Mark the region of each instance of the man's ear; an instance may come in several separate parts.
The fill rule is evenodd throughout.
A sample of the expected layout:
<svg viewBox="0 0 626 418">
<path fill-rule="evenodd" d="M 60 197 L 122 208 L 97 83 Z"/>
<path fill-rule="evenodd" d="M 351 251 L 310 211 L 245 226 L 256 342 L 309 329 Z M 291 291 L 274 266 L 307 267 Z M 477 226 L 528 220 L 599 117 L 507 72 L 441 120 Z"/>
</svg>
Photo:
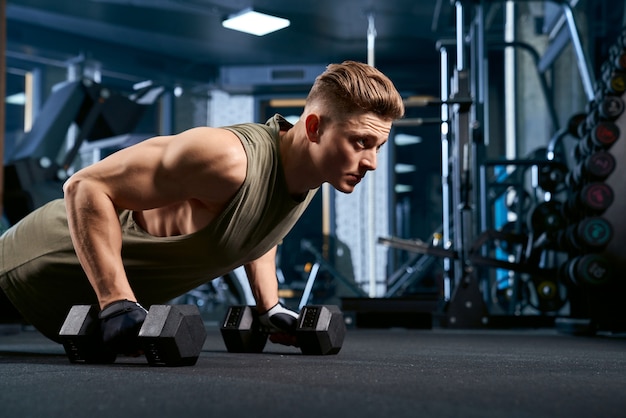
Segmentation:
<svg viewBox="0 0 626 418">
<path fill-rule="evenodd" d="M 304 122 L 306 131 L 307 138 L 312 142 L 318 142 L 320 133 L 320 116 L 315 113 L 309 113 L 306 117 Z"/>
</svg>

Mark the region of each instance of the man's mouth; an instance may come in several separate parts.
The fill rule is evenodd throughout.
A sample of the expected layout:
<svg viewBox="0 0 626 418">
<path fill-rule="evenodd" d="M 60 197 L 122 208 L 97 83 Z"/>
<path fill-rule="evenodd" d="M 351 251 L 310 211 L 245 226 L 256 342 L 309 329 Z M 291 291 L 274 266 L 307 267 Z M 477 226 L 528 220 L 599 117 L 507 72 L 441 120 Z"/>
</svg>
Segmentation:
<svg viewBox="0 0 626 418">
<path fill-rule="evenodd" d="M 364 176 L 365 175 L 355 174 L 349 174 L 349 178 L 351 179 L 351 183 L 357 184 L 361 181 Z"/>
</svg>

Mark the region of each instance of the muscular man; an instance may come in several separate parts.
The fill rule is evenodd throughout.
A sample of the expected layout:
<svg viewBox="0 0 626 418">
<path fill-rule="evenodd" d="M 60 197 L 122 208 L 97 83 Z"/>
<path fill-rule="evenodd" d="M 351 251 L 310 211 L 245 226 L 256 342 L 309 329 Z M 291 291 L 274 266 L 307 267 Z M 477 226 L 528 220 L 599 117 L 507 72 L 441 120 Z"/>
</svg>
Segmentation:
<svg viewBox="0 0 626 418">
<path fill-rule="evenodd" d="M 294 126 L 277 114 L 265 124 L 244 124 L 221 128 L 197 127 L 176 135 L 155 137 L 120 151 L 74 174 L 64 185 L 64 198 L 50 203 L 32 213 L 10 229 L 0 239 L 0 287 L 25 318 L 49 338 L 57 340 L 60 326 L 72 305 L 99 303 L 105 340 L 122 340 L 137 329 L 145 317 L 144 305 L 163 303 L 244 264 L 258 308 L 267 324 L 289 332 L 296 314 L 278 304 L 275 258 L 276 246 L 294 225 L 322 183 L 327 182 L 341 192 L 350 193 L 368 171 L 376 169 L 378 149 L 387 141 L 393 120 L 403 117 L 404 109 L 402 99 L 390 80 L 372 66 L 349 61 L 341 64 L 332 64 L 316 80 L 307 98 L 303 113 Z"/>
</svg>

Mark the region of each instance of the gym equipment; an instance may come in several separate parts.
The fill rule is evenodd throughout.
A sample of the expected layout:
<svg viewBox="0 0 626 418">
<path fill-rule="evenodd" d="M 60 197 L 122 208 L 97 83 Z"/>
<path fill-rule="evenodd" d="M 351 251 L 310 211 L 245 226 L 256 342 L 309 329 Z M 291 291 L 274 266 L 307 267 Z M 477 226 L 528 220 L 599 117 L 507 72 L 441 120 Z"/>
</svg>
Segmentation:
<svg viewBox="0 0 626 418">
<path fill-rule="evenodd" d="M 620 133 L 619 127 L 613 122 L 605 120 L 602 120 L 590 128 L 586 136 L 580 141 L 578 145 L 581 148 L 578 155 L 585 155 L 599 149 L 608 149 L 619 139 Z"/>
<path fill-rule="evenodd" d="M 196 363 L 206 337 L 206 330 L 198 309 L 196 305 L 153 305 L 148 312 L 146 319 L 139 332 L 138 337 L 148 362 L 152 366 L 162 365 L 167 366 L 188 366 Z"/>
<path fill-rule="evenodd" d="M 258 312 L 255 306 L 239 305 L 230 306 L 220 329 L 227 351 L 237 353 L 261 353 L 266 345 L 268 334 L 261 331 Z"/>
<path fill-rule="evenodd" d="M 616 163 L 615 157 L 609 152 L 602 150 L 589 155 L 572 169 L 567 177 L 569 186 L 578 186 L 589 182 L 605 180 L 615 169 Z"/>
<path fill-rule="evenodd" d="M 601 122 L 614 122 L 623 111 L 624 107 L 623 101 L 617 96 L 605 96 L 588 103 L 587 108 L 588 108 L 584 121 L 579 124 L 577 133 L 579 138 L 583 138 L 596 126 Z"/>
<path fill-rule="evenodd" d="M 626 50 L 624 49 L 624 45 L 620 45 L 621 41 L 618 40 L 618 42 L 609 48 L 609 57 L 607 61 L 607 65 L 611 65 L 618 70 L 622 71 L 626 70 Z"/>
<path fill-rule="evenodd" d="M 573 284 L 579 286 L 600 286 L 609 283 L 613 274 L 612 267 L 608 260 L 603 255 L 595 253 L 589 253 L 574 258 L 563 264 L 562 269 L 562 274 Z"/>
<path fill-rule="evenodd" d="M 577 253 L 600 250 L 606 247 L 613 237 L 613 229 L 610 223 L 606 219 L 599 217 L 587 217 L 577 223 L 557 232 L 556 239 L 559 248 L 572 253 Z"/>
<path fill-rule="evenodd" d="M 563 207 L 563 213 L 566 218 L 573 219 L 580 219 L 585 216 L 598 215 L 602 214 L 613 202 L 614 198 L 614 193 L 612 189 L 608 184 L 600 182 L 592 182 L 585 185 L 579 190 L 569 196 Z"/>
<path fill-rule="evenodd" d="M 540 188 L 547 192 L 554 193 L 563 185 L 568 171 L 567 166 L 564 164 L 554 162 L 550 164 L 542 164 L 538 166 L 539 171 L 538 182 Z"/>
<path fill-rule="evenodd" d="M 557 231 L 565 226 L 565 221 L 562 214 L 561 202 L 553 200 L 551 201 L 544 201 L 534 206 L 529 213 L 527 223 L 528 228 L 537 235 L 547 231 Z"/>
<path fill-rule="evenodd" d="M 146 109 L 160 96 L 164 88 L 158 87 L 139 92 L 135 97 L 124 96 L 90 80 L 85 79 L 61 84 L 53 92 L 43 107 L 32 128 L 16 146 L 11 154 L 6 156 L 4 187 L 4 207 L 8 220 L 13 224 L 35 209 L 54 199 L 62 197 L 62 186 L 81 146 L 86 141 L 95 141 L 114 136 L 130 133 L 137 125 Z M 66 142 L 69 126 L 76 124 L 77 132 L 71 149 L 66 150 Z"/>
<path fill-rule="evenodd" d="M 578 197 L 578 201 L 591 210 L 600 213 L 607 209 L 613 201 L 614 195 L 612 188 L 607 184 L 598 182 L 595 182 L 584 185 Z"/>
<path fill-rule="evenodd" d="M 555 312 L 561 309 L 565 305 L 567 301 L 564 296 L 565 292 L 562 288 L 564 286 L 554 279 L 550 279 L 543 277 L 545 278 L 538 278 L 532 281 L 533 283 L 536 296 L 536 302 L 533 306 L 541 312 Z"/>
<path fill-rule="evenodd" d="M 609 120 L 614 120 L 618 118 L 623 113 L 625 109 L 625 105 L 623 100 L 618 96 L 604 96 L 601 102 L 597 108 L 600 116 Z"/>
<path fill-rule="evenodd" d="M 71 363 L 94 363 L 98 364 L 111 363 L 115 361 L 117 354 L 109 350 L 103 346 L 100 331 L 100 323 L 98 318 L 99 308 L 95 305 L 75 305 L 70 310 L 65 320 L 59 333 L 59 337 L 64 347 L 67 356 Z"/>
<path fill-rule="evenodd" d="M 308 305 L 303 307 L 299 314 L 296 332 L 297 341 L 302 353 L 306 355 L 326 355 L 337 354 L 341 349 L 346 332 L 346 328 L 343 315 L 339 308 L 333 305 Z M 269 333 L 260 326 L 257 307 L 242 305 L 236 305 L 229 308 L 220 330 L 228 351 L 236 353 L 258 353 L 262 352 L 266 344 Z"/>
<path fill-rule="evenodd" d="M 206 337 L 206 330 L 197 307 L 193 305 L 152 305 L 137 337 L 150 366 L 185 366 L 194 365 L 197 361 Z M 70 310 L 59 333 L 65 351 L 71 363 L 110 363 L 114 362 L 118 354 L 107 349 L 102 343 L 98 316 L 99 308 L 95 305 L 75 305 Z"/>
<path fill-rule="evenodd" d="M 569 118 L 567 123 L 566 132 L 573 137 L 579 139 L 584 137 L 585 132 L 581 131 L 586 128 L 585 127 L 586 124 L 587 114 L 583 113 L 578 113 L 573 115 Z"/>
<path fill-rule="evenodd" d="M 603 70 L 602 75 L 602 79 L 607 91 L 614 94 L 622 94 L 626 89 L 626 74 L 620 71 L 615 70 L 614 68 L 610 68 L 610 66 L 607 66 L 601 70 Z"/>
<path fill-rule="evenodd" d="M 442 152 L 443 248 L 432 248 L 414 240 L 379 237 L 379 243 L 444 259 L 443 292 L 445 306 L 441 323 L 453 327 L 485 327 L 497 318 L 498 310 L 486 311 L 486 291 L 492 283 L 498 292 L 510 296 L 508 306 L 502 309 L 512 322 L 528 313 L 530 282 L 534 285 L 537 310 L 541 312 L 557 312 L 564 306 L 571 293 L 580 293 L 577 288 L 581 284 L 601 283 L 609 278 L 614 257 L 582 253 L 602 248 L 610 240 L 606 253 L 612 252 L 611 228 L 602 228 L 612 224 L 617 238 L 621 225 L 611 217 L 623 213 L 613 199 L 619 199 L 619 185 L 613 183 L 619 178 L 620 160 L 624 143 L 619 141 L 624 115 L 623 98 L 618 97 L 626 88 L 625 74 L 610 69 L 594 91 L 592 80 L 592 70 L 583 50 L 574 15 L 568 2 L 558 2 L 562 24 L 567 26 L 589 107 L 584 115 L 575 115 L 564 130 L 554 121 L 555 135 L 547 151 L 528 160 L 487 160 L 487 146 L 490 145 L 489 112 L 489 94 L 483 87 L 488 84 L 488 53 L 490 44 L 484 34 L 484 23 L 490 10 L 483 2 L 454 1 L 456 8 L 456 42 L 441 41 L 438 45 L 442 61 L 441 82 L 442 122 Z M 576 164 L 581 164 L 576 182 L 570 180 L 569 200 L 562 202 L 559 171 L 551 169 L 548 164 L 569 163 L 567 143 L 561 140 L 568 134 L 581 139 L 576 147 Z M 566 229 L 566 224 L 578 222 L 577 227 L 569 229 L 567 237 L 571 246 L 585 247 L 566 255 L 575 258 L 564 269 L 567 275 L 556 276 L 566 254 L 560 253 L 554 242 L 556 233 Z M 562 50 L 563 42 L 551 42 L 537 64 L 540 74 L 549 69 Z M 510 189 L 517 192 L 520 202 L 511 206 L 506 198 Z M 587 217 L 600 214 L 610 207 L 603 216 L 610 220 L 610 224 L 594 219 L 582 222 Z M 469 112 L 466 105 L 451 106 L 457 99 L 467 103 L 474 98 Z M 522 192 L 530 185 L 533 189 L 528 199 L 522 199 Z M 475 19 L 470 22 L 463 13 L 471 7 Z M 597 151 L 609 151 L 614 159 L 603 154 L 591 157 Z M 599 230 L 591 233 L 582 225 L 593 225 Z M 456 48 L 456 62 L 450 60 L 452 47 Z M 467 62 L 476 67 L 467 71 Z M 470 45 L 470 55 L 464 50 Z"/>
</svg>

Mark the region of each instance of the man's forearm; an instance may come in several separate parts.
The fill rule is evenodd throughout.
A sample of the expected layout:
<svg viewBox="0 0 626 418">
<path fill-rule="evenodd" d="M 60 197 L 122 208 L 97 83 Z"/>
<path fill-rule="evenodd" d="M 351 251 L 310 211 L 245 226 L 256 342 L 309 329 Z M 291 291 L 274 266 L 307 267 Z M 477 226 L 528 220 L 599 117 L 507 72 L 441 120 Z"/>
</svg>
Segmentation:
<svg viewBox="0 0 626 418">
<path fill-rule="evenodd" d="M 82 187 L 78 184 L 70 184 L 65 186 L 66 207 L 71 238 L 78 258 L 96 294 L 101 308 L 115 301 L 122 299 L 136 300 L 134 294 L 127 280 L 121 258 L 121 244 L 122 240 L 117 213 L 110 199 L 104 194 L 91 191 L 87 188 L 77 190 Z"/>
<path fill-rule="evenodd" d="M 276 275 L 276 246 L 264 255 L 256 260 L 244 265 L 250 285 L 257 304 L 257 308 L 260 312 L 264 312 L 270 309 L 278 303 L 278 283 Z"/>
</svg>

